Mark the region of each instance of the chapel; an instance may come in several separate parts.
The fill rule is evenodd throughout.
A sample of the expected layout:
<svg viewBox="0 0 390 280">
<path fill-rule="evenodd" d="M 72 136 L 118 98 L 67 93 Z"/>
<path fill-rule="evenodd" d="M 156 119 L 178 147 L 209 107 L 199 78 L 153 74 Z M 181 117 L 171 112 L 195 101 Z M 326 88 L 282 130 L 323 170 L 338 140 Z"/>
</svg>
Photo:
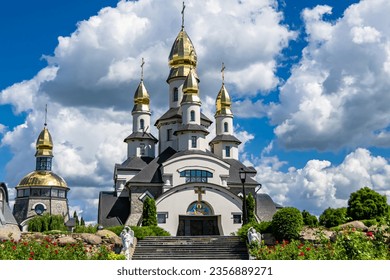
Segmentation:
<svg viewBox="0 0 390 280">
<path fill-rule="evenodd" d="M 239 146 L 242 142 L 234 135 L 234 117 L 231 98 L 225 85 L 223 65 L 220 90 L 215 93 L 215 136 L 209 143 L 206 138 L 214 121 L 202 113 L 200 79 L 197 74 L 197 66 L 198 62 L 196 50 L 184 27 L 184 8 L 182 27 L 173 43 L 168 59 L 169 71 L 167 80 L 168 88 L 166 95 L 169 109 L 153 123 L 158 132 L 158 138 L 151 133 L 151 114 L 150 105 L 152 101 L 144 83 L 143 68 L 139 84 L 134 94 L 132 114 L 133 121 L 132 132 L 123 140 L 127 145 L 127 158 L 123 163 L 114 165 L 114 190 L 99 192 L 98 223 L 104 227 L 120 225 L 141 225 L 143 202 L 148 196 L 156 201 L 158 225 L 174 236 L 203 235 L 230 235 L 235 232 L 243 225 L 243 195 L 251 193 L 256 201 L 256 214 L 258 220 L 269 220 L 280 206 L 274 203 L 269 195 L 257 193 L 262 185 L 254 179 L 256 169 L 246 166 L 239 161 Z"/>
</svg>

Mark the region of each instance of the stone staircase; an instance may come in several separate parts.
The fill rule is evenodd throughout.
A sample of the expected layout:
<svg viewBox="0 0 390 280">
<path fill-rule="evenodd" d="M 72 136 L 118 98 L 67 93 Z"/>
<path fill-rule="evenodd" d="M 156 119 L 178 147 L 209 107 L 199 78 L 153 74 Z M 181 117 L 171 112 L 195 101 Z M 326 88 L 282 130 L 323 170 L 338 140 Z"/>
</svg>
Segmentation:
<svg viewBox="0 0 390 280">
<path fill-rule="evenodd" d="M 247 248 L 245 242 L 241 240 L 238 236 L 179 236 L 177 237 L 147 237 L 142 240 L 138 240 L 132 259 L 136 260 L 155 259 L 153 260 L 170 259 L 179 259 L 183 260 L 196 259 L 249 259 Z"/>
</svg>

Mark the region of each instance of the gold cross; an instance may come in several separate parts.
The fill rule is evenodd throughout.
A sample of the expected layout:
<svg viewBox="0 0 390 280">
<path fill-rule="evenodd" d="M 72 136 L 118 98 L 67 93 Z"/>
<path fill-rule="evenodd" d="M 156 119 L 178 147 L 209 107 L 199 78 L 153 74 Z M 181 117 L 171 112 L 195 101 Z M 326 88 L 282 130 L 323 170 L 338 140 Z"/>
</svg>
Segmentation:
<svg viewBox="0 0 390 280">
<path fill-rule="evenodd" d="M 198 204 L 200 204 L 202 200 L 202 194 L 205 194 L 205 190 L 201 190 L 203 189 L 200 187 L 195 187 L 198 188 L 194 190 L 197 195 L 198 193 Z"/>
<path fill-rule="evenodd" d="M 45 110 L 45 121 L 44 126 L 47 126 L 47 105 L 46 103 Z"/>
<path fill-rule="evenodd" d="M 183 2 L 183 6 L 181 14 L 182 14 L 182 29 L 184 29 L 184 11 L 186 6 L 185 5 L 184 0 Z"/>
<path fill-rule="evenodd" d="M 141 79 L 143 82 L 144 71 L 144 67 L 145 61 L 144 63 L 144 58 L 142 58 L 141 67 Z"/>
<path fill-rule="evenodd" d="M 221 70 L 222 76 L 222 83 L 224 83 L 224 77 L 225 79 L 224 74 L 226 68 L 223 62 L 222 61 L 222 66 Z"/>
</svg>

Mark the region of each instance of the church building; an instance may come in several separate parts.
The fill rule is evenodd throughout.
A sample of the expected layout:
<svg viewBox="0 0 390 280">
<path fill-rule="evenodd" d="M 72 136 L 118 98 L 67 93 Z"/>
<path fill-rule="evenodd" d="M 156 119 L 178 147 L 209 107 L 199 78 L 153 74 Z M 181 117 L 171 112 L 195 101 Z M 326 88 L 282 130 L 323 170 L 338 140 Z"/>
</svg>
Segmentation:
<svg viewBox="0 0 390 280">
<path fill-rule="evenodd" d="M 39 136 L 36 143 L 36 169 L 25 176 L 16 187 L 16 196 L 13 211 L 13 215 L 20 226 L 23 230 L 27 230 L 29 220 L 35 216 L 47 213 L 51 215 L 62 215 L 65 222 L 69 220 L 69 210 L 67 196 L 69 189 L 64 179 L 52 171 L 53 145 L 52 137 L 45 123 L 44 127 Z"/>
<path fill-rule="evenodd" d="M 133 124 L 133 132 L 123 140 L 127 145 L 127 159 L 121 164 L 116 164 L 114 170 L 114 191 L 101 192 L 99 196 L 98 223 L 103 226 L 128 225 L 141 225 L 143 202 L 148 196 L 156 200 L 158 225 L 174 236 L 193 235 L 229 235 L 237 231 L 242 226 L 243 214 L 243 194 L 252 194 L 257 201 L 266 201 L 267 208 L 265 211 L 258 202 L 255 209 L 258 214 L 266 213 L 267 219 L 275 212 L 278 207 L 266 193 L 259 196 L 256 192 L 262 185 L 253 178 L 257 171 L 252 167 L 248 167 L 239 161 L 238 147 L 242 142 L 234 136 L 234 118 L 231 99 L 224 83 L 224 66 L 222 70 L 222 78 L 220 90 L 216 94 L 214 119 L 216 135 L 209 143 L 205 140 L 214 121 L 202 113 L 201 91 L 199 86 L 200 80 L 196 72 L 198 62 L 195 48 L 184 27 L 184 14 L 183 25 L 173 44 L 168 59 L 169 67 L 167 99 L 169 106 L 168 110 L 153 123 L 158 131 L 158 137 L 151 134 L 151 124 L 150 97 L 144 83 L 143 72 L 134 96 L 134 106 L 132 110 Z M 246 176 L 245 181 L 240 176 L 240 172 Z M 259 220 L 263 219 L 261 215 L 257 215 Z"/>
</svg>

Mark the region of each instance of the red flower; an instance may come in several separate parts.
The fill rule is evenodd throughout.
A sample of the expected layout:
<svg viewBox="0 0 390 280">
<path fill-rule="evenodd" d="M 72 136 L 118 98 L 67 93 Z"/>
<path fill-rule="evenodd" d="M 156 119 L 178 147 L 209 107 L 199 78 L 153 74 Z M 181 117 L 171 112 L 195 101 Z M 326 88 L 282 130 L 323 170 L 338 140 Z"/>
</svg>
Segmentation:
<svg viewBox="0 0 390 280">
<path fill-rule="evenodd" d="M 16 246 L 12 246 L 12 250 L 16 250 Z"/>
<path fill-rule="evenodd" d="M 33 256 L 34 254 L 33 250 L 32 252 L 31 250 L 30 255 Z"/>
<path fill-rule="evenodd" d="M 307 247 L 306 250 L 309 251 L 312 249 L 309 247 Z"/>
<path fill-rule="evenodd" d="M 34 259 L 30 257 L 29 260 L 33 260 Z"/>
<path fill-rule="evenodd" d="M 304 256 L 304 252 L 300 252 L 299 255 L 300 256 Z"/>
<path fill-rule="evenodd" d="M 371 237 L 373 236 L 373 232 L 370 231 L 366 233 L 366 236 Z"/>
<path fill-rule="evenodd" d="M 301 243 L 298 247 L 299 249 L 303 247 L 305 245 Z"/>
<path fill-rule="evenodd" d="M 58 250 L 53 251 L 56 253 L 54 254 L 58 254 Z"/>
</svg>

